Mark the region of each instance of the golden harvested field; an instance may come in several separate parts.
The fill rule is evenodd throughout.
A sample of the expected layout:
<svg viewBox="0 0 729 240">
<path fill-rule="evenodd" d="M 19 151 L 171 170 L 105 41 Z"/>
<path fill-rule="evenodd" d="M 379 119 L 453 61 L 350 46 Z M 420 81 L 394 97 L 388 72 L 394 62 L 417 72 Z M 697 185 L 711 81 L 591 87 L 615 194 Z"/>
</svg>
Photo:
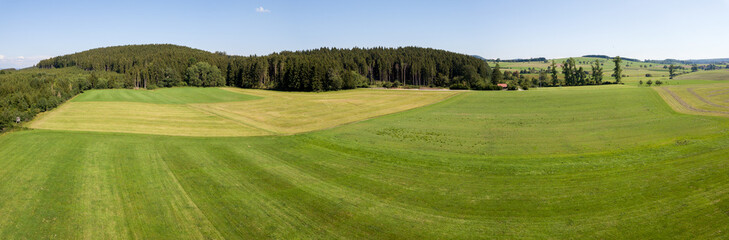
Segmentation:
<svg viewBox="0 0 729 240">
<path fill-rule="evenodd" d="M 50 112 L 41 115 L 28 126 L 38 129 L 136 133 L 182 136 L 255 136 L 299 133 L 323 129 L 436 103 L 456 94 L 451 91 L 406 91 L 362 89 L 346 91 L 319 93 L 298 93 L 230 88 L 222 88 L 229 93 L 236 93 L 243 96 L 244 101 L 230 101 L 231 97 L 223 102 L 210 102 L 211 96 L 219 93 L 200 88 L 182 88 L 172 92 L 165 92 L 165 99 L 174 94 L 184 94 L 189 100 L 191 96 L 199 96 L 201 101 L 195 101 L 194 97 L 186 103 L 171 104 L 167 101 L 154 102 L 156 91 L 137 90 L 105 90 L 86 93 Z M 142 95 L 152 100 L 144 102 L 126 101 L 130 95 Z M 103 91 L 109 91 L 110 95 L 105 95 Z M 113 96 L 125 96 L 117 99 Z"/>
</svg>

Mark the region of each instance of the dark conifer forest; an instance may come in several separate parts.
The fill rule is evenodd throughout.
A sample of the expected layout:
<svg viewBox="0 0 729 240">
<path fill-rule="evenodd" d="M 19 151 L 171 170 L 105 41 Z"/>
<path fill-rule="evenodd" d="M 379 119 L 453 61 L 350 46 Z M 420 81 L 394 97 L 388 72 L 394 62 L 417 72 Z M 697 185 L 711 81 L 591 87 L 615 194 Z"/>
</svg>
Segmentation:
<svg viewBox="0 0 729 240">
<path fill-rule="evenodd" d="M 412 47 L 394 48 L 347 49 L 327 48 L 292 52 L 288 51 L 262 56 L 231 56 L 221 52 L 211 53 L 206 51 L 180 46 L 166 44 L 164 45 L 134 45 L 100 48 L 41 61 L 37 66 L 41 68 L 59 68 L 75 66 L 85 70 L 115 72 L 126 76 L 125 88 L 145 88 L 183 86 L 219 86 L 223 85 L 248 88 L 274 89 L 292 91 L 328 91 L 374 85 L 391 86 L 405 85 L 438 87 L 463 86 L 473 89 L 484 89 L 493 84 L 491 80 L 492 70 L 485 61 L 471 56 L 436 49 Z M 210 72 L 211 75 L 200 75 L 196 78 L 189 71 Z M 217 77 L 217 71 L 221 74 L 224 81 Z"/>
</svg>

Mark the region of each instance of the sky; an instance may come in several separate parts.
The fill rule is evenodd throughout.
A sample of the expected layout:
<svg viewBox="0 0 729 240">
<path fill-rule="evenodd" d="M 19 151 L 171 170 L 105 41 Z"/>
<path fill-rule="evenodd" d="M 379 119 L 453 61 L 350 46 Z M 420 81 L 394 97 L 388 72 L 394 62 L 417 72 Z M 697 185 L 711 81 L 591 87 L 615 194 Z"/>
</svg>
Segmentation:
<svg viewBox="0 0 729 240">
<path fill-rule="evenodd" d="M 211 51 L 223 51 L 235 55 L 264 55 L 276 52 L 332 47 L 338 48 L 419 46 L 496 59 L 542 57 L 553 58 L 599 54 L 644 59 L 682 59 L 729 58 L 729 0 L 660 1 L 656 0 L 571 1 L 561 0 L 539 1 L 517 0 L 473 1 L 469 0 L 429 1 L 370 0 L 366 1 L 285 1 L 281 0 L 227 1 L 206 0 L 172 1 L 52 1 L 0 0 L 0 68 L 23 68 L 36 64 L 39 60 L 100 47 L 135 44 L 170 43 Z"/>
</svg>

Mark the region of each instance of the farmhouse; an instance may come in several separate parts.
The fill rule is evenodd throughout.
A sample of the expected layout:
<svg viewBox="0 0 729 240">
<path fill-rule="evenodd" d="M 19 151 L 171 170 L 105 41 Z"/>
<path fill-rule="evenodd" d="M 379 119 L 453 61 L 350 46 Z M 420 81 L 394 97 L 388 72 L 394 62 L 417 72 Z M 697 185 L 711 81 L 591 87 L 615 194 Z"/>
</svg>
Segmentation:
<svg viewBox="0 0 729 240">
<path fill-rule="evenodd" d="M 504 90 L 508 88 L 508 84 L 497 84 L 498 86 L 502 88 L 502 90 Z"/>
</svg>

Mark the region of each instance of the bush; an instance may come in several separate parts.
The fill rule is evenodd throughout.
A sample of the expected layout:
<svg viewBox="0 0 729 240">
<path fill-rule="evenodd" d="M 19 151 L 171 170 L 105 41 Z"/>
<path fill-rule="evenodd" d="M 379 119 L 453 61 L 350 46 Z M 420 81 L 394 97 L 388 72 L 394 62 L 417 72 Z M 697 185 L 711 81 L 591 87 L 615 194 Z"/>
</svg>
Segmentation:
<svg viewBox="0 0 729 240">
<path fill-rule="evenodd" d="M 652 74 L 648 73 L 649 74 L 645 74 L 645 77 L 652 77 Z"/>
<path fill-rule="evenodd" d="M 518 88 L 514 85 L 509 85 L 507 89 L 510 90 L 517 90 Z"/>
<path fill-rule="evenodd" d="M 449 88 L 449 89 L 454 90 L 465 90 L 469 89 L 465 84 L 461 83 L 454 83 L 456 84 L 452 84 Z"/>
</svg>

